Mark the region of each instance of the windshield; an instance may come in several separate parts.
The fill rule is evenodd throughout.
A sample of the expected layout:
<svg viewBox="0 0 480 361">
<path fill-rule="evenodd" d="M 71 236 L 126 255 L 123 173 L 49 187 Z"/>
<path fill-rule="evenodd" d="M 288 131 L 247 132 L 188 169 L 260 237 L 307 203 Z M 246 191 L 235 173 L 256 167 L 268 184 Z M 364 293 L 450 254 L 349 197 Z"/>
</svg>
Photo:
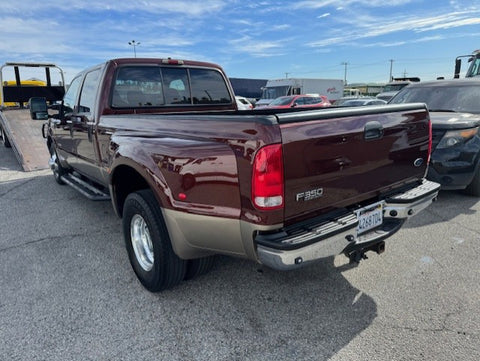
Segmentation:
<svg viewBox="0 0 480 361">
<path fill-rule="evenodd" d="M 280 97 L 271 102 L 269 105 L 287 105 L 292 101 L 292 97 Z"/>
<path fill-rule="evenodd" d="M 383 92 L 399 91 L 400 90 L 409 84 L 388 84 L 384 87 Z"/>
<path fill-rule="evenodd" d="M 429 111 L 439 111 L 443 110 L 448 111 L 473 113 L 480 114 L 480 87 L 476 81 L 475 84 L 464 86 L 447 86 L 449 85 L 422 87 L 409 87 L 404 89 L 395 96 L 389 103 L 393 104 L 419 102 L 426 103 Z"/>
<path fill-rule="evenodd" d="M 466 75 L 466 77 L 470 77 L 479 76 L 480 74 L 480 59 L 479 57 L 475 57 L 470 66 Z"/>
<path fill-rule="evenodd" d="M 263 89 L 262 95 L 262 99 L 273 99 L 278 98 L 278 97 L 287 95 L 290 86 L 280 86 L 276 87 L 268 87 Z"/>
</svg>

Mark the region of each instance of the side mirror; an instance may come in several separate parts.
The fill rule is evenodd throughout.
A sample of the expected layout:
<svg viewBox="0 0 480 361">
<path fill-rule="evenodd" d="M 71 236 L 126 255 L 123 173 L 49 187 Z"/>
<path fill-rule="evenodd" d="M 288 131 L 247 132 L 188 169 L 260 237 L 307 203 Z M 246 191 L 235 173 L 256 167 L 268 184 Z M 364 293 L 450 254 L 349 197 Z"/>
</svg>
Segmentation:
<svg viewBox="0 0 480 361">
<path fill-rule="evenodd" d="M 42 97 L 33 97 L 29 99 L 29 106 L 31 119 L 36 120 L 44 120 L 48 119 L 48 111 L 47 107 L 46 98 Z"/>
<path fill-rule="evenodd" d="M 455 61 L 455 65 L 454 78 L 458 78 L 460 77 L 461 65 L 462 62 L 461 59 L 457 58 Z"/>
</svg>

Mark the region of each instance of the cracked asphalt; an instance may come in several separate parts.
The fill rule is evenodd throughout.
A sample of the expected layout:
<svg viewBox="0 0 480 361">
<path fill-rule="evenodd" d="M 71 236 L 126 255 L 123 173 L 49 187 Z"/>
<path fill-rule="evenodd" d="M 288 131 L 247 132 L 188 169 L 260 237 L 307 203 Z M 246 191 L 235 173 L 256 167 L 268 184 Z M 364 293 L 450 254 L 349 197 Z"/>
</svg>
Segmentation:
<svg viewBox="0 0 480 361">
<path fill-rule="evenodd" d="M 90 202 L 70 188 L 57 185 L 48 170 L 26 173 L 20 170 L 12 151 L 0 146 L 0 360 L 316 360 L 480 360 L 480 200 L 455 192 L 441 192 L 439 200 L 418 216 L 408 221 L 402 230 L 387 241 L 386 252 L 380 255 L 370 253 L 368 260 L 355 267 L 349 266 L 345 257 L 339 256 L 294 272 L 277 272 L 243 260 L 219 256 L 212 272 L 160 294 L 153 294 L 143 289 L 130 268 L 121 231 L 121 222 L 114 214 L 109 202 Z"/>
</svg>

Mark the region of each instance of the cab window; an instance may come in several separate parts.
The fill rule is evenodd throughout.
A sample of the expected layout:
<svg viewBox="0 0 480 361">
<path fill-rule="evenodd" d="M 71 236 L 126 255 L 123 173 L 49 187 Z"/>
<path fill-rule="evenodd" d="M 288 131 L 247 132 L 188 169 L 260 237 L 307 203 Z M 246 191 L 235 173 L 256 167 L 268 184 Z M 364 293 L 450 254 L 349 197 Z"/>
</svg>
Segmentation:
<svg viewBox="0 0 480 361">
<path fill-rule="evenodd" d="M 98 69 L 88 73 L 85 78 L 80 97 L 80 103 L 78 111 L 81 113 L 88 113 L 92 114 L 94 110 L 96 94 L 98 88 L 98 84 L 100 75 L 100 69 Z"/>
<path fill-rule="evenodd" d="M 74 79 L 73 79 L 66 93 L 65 94 L 63 101 L 64 113 L 72 113 L 74 110 L 76 105 L 77 97 L 80 85 L 81 78 L 80 76 Z"/>
</svg>

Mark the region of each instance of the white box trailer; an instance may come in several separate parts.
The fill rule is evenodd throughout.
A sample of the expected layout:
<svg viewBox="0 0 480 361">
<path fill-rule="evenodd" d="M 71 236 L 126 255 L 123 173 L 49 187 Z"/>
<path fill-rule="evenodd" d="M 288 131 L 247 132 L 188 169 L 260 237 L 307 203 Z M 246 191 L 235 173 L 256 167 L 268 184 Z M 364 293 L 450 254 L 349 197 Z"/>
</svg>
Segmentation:
<svg viewBox="0 0 480 361">
<path fill-rule="evenodd" d="M 344 82 L 340 79 L 324 79 L 302 78 L 287 78 L 281 79 L 268 80 L 266 85 L 262 90 L 262 98 L 255 104 L 258 106 L 267 105 L 276 98 L 287 95 L 309 94 L 324 95 L 332 102 L 333 102 L 343 96 Z"/>
</svg>

